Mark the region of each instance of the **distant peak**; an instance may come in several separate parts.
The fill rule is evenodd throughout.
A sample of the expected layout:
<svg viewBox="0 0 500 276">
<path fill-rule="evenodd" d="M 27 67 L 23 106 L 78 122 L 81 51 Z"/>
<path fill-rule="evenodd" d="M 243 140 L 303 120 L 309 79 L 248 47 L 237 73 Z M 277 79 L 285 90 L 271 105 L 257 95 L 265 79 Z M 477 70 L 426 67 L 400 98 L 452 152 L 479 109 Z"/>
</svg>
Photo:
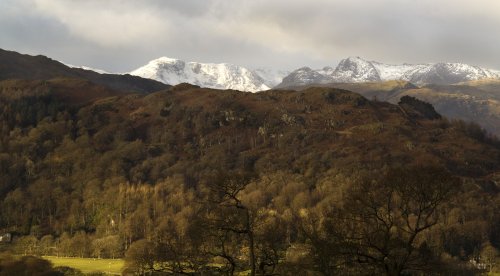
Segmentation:
<svg viewBox="0 0 500 276">
<path fill-rule="evenodd" d="M 350 56 L 347 58 L 343 60 L 352 61 L 357 61 L 368 62 L 367 60 L 358 56 Z"/>
<path fill-rule="evenodd" d="M 191 61 L 187 61 L 163 56 L 151 61 L 147 64 L 131 72 L 132 75 L 148 78 L 173 85 L 184 83 L 189 83 L 204 87 L 220 89 L 232 89 L 252 92 L 266 90 L 270 89 L 265 80 L 252 70 L 236 65 L 228 63 L 204 63 Z"/>
<path fill-rule="evenodd" d="M 372 62 L 366 60 L 359 57 L 349 57 L 340 61 L 338 65 L 337 66 L 336 70 L 358 70 L 355 68 L 366 68 L 373 67 L 373 66 Z"/>
<path fill-rule="evenodd" d="M 328 82 L 333 83 L 346 83 L 375 82 L 395 80 L 405 81 L 413 84 L 402 86 L 410 88 L 414 84 L 418 85 L 431 84 L 451 84 L 480 79 L 500 79 L 500 71 L 479 67 L 479 66 L 456 62 L 423 63 L 419 64 L 388 64 L 366 59 L 359 56 L 350 56 L 341 60 L 333 71 L 328 67 L 312 70 L 307 67 L 300 68 L 292 72 L 289 76 L 294 75 L 292 78 L 285 77 L 279 87 L 287 87 L 315 83 L 319 84 Z M 299 81 L 295 76 L 300 76 Z"/>
<path fill-rule="evenodd" d="M 164 56 L 162 57 L 160 57 L 151 61 L 152 62 L 169 63 L 175 63 L 180 61 L 182 60 L 177 59 Z"/>
</svg>

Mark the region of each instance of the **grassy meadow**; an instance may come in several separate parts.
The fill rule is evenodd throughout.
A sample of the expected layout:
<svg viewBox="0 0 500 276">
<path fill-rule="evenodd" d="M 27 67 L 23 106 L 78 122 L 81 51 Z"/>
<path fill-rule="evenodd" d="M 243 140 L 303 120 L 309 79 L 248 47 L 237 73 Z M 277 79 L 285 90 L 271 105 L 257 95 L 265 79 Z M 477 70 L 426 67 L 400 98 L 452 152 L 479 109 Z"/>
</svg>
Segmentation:
<svg viewBox="0 0 500 276">
<path fill-rule="evenodd" d="M 105 259 L 83 258 L 63 257 L 47 256 L 43 256 L 43 258 L 52 262 L 54 267 L 59 266 L 65 266 L 74 268 L 80 270 L 84 273 L 99 272 L 103 272 L 107 274 L 116 275 L 121 275 L 121 271 L 124 265 L 124 261 L 121 259 Z"/>
</svg>

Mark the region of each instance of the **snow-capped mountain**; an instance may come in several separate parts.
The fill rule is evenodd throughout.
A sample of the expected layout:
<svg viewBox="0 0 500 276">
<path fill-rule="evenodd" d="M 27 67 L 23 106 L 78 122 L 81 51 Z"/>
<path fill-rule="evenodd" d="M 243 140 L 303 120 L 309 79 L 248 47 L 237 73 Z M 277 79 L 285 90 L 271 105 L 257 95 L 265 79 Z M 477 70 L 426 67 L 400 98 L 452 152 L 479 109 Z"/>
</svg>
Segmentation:
<svg viewBox="0 0 500 276">
<path fill-rule="evenodd" d="M 381 80 L 379 71 L 377 69 L 371 62 L 364 60 L 360 58 L 348 58 L 343 60 L 339 63 L 334 71 L 328 76 L 336 82 L 364 82 L 379 81 Z"/>
<path fill-rule="evenodd" d="M 368 61 L 358 57 L 349 57 L 341 61 L 334 70 L 326 70 L 325 68 L 316 70 L 300 68 L 294 71 L 288 76 L 284 78 L 282 82 L 276 87 L 289 87 L 318 83 L 347 83 L 376 82 L 392 80 L 402 80 L 411 82 L 418 85 L 429 84 L 453 84 L 468 81 L 479 80 L 489 78 L 500 78 L 500 72 L 475 66 L 459 63 L 452 63 L 412 64 L 393 65 L 372 61 Z"/>
<path fill-rule="evenodd" d="M 469 81 L 479 80 L 489 78 L 496 78 L 500 77 L 499 75 L 490 70 L 481 68 L 477 66 L 473 66 L 459 63 L 437 63 L 423 68 L 419 70 L 415 70 L 409 77 L 408 81 L 418 84 L 424 84 L 428 83 L 437 84 L 450 84 Z"/>
<path fill-rule="evenodd" d="M 305 85 L 312 84 L 325 83 L 330 82 L 330 77 L 322 72 L 328 72 L 325 71 L 314 70 L 308 67 L 302 67 L 292 72 L 282 80 L 282 82 L 274 88 L 288 87 Z"/>
<path fill-rule="evenodd" d="M 266 81 L 255 72 L 243 67 L 231 64 L 223 63 L 217 64 L 209 63 L 187 62 L 182 60 L 163 57 L 161 58 L 150 61 L 148 64 L 133 71 L 129 74 L 141 77 L 153 79 L 167 84 L 174 85 L 185 82 L 197 85 L 204 87 L 222 89 L 231 89 L 254 92 L 270 89 L 270 86 L 266 85 Z"/>
<path fill-rule="evenodd" d="M 277 88 L 294 87 L 314 84 L 380 82 L 392 80 L 398 80 L 407 81 L 417 85 L 434 84 L 453 84 L 470 81 L 486 79 L 500 79 L 500 71 L 483 68 L 476 66 L 459 63 L 400 64 L 395 65 L 366 60 L 359 57 L 351 57 L 341 60 L 335 68 L 329 66 L 319 69 L 312 69 L 308 67 L 303 67 L 291 72 L 269 68 L 260 68 L 253 70 L 227 63 L 216 64 L 212 63 L 186 62 L 182 60 L 162 57 L 151 61 L 144 66 L 134 70 L 129 74 L 159 81 L 167 84 L 174 85 L 185 82 L 209 88 L 226 89 L 231 89 L 254 92 Z M 88 67 L 65 64 L 70 67 L 85 69 L 104 74 L 109 72 Z"/>
</svg>

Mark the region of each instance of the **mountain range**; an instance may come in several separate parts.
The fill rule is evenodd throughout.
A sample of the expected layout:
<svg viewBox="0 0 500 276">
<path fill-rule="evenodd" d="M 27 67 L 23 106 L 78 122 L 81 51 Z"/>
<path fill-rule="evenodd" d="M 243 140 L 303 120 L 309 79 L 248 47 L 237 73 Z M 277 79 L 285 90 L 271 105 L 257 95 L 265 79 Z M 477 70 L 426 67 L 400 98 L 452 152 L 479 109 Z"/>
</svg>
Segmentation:
<svg viewBox="0 0 500 276">
<path fill-rule="evenodd" d="M 134 71 L 130 74 L 152 79 L 173 85 L 184 82 L 217 89 L 232 89 L 255 92 L 272 88 L 279 89 L 295 88 L 300 89 L 319 85 L 345 89 L 359 93 L 367 98 L 394 103 L 398 103 L 401 97 L 408 95 L 433 104 L 438 112 L 449 118 L 475 122 L 492 134 L 500 136 L 500 93 L 498 93 L 500 86 L 500 72 L 471 65 L 459 63 L 444 63 L 391 65 L 373 61 L 368 61 L 359 57 L 350 57 L 342 60 L 336 67 L 325 67 L 321 69 L 312 69 L 308 67 L 303 67 L 291 72 L 262 69 L 252 70 L 229 64 L 206 64 L 194 62 L 185 62 L 177 59 L 163 58 L 157 59 Z"/>
<path fill-rule="evenodd" d="M 455 84 L 461 82 L 500 78 L 500 71 L 480 67 L 461 63 L 445 63 L 411 64 L 392 65 L 374 61 L 370 61 L 357 57 L 350 57 L 342 60 L 335 68 L 329 66 L 319 69 L 312 69 L 308 67 L 302 67 L 292 72 L 267 68 L 251 69 L 232 64 L 224 63 L 217 64 L 213 63 L 187 62 L 182 60 L 165 57 L 162 57 L 151 61 L 147 64 L 131 72 L 129 74 L 159 81 L 167 84 L 174 85 L 185 82 L 209 88 L 222 89 L 232 89 L 251 92 L 263 91 L 273 88 L 287 88 L 313 84 L 380 82 L 395 80 L 407 81 L 420 86 L 427 84 Z"/>
<path fill-rule="evenodd" d="M 417 85 L 434 84 L 454 84 L 462 82 L 493 78 L 500 78 L 500 71 L 483 68 L 476 66 L 460 63 L 441 63 L 391 65 L 373 61 L 368 61 L 359 57 L 350 57 L 340 61 L 336 68 L 328 67 L 320 69 L 312 69 L 308 67 L 302 67 L 292 72 L 287 76 L 283 80 L 276 88 L 292 87 L 313 84 L 336 83 L 347 83 L 380 82 L 394 80 L 401 80 L 410 82 Z"/>
<path fill-rule="evenodd" d="M 213 63 L 187 62 L 179 59 L 160 57 L 128 73 L 115 75 L 130 75 L 153 80 L 170 85 L 176 85 L 182 83 L 190 83 L 202 87 L 218 89 L 230 89 L 251 92 L 255 92 L 267 90 L 274 88 L 290 88 L 311 85 L 334 83 L 356 83 L 379 82 L 398 80 L 409 82 L 418 86 L 423 86 L 428 84 L 445 85 L 488 79 L 500 79 L 500 71 L 461 63 L 440 63 L 392 65 L 374 61 L 370 61 L 357 57 L 351 57 L 341 60 L 335 68 L 328 66 L 318 69 L 313 69 L 309 67 L 302 67 L 291 72 L 269 68 L 248 69 L 242 66 L 226 63 Z M 113 75 L 103 70 L 82 66 L 69 65 L 62 63 L 80 73 L 84 72 L 88 74 L 93 71 L 103 76 Z"/>
<path fill-rule="evenodd" d="M 186 62 L 182 60 L 162 57 L 151 61 L 147 64 L 129 73 L 140 77 L 156 80 L 167 84 L 174 85 L 181 83 L 189 83 L 205 87 L 219 89 L 230 89 L 254 92 L 268 90 L 277 83 L 275 74 L 270 70 L 253 71 L 243 67 L 231 64 L 225 63 L 216 64 L 212 63 Z"/>
<path fill-rule="evenodd" d="M 85 67 L 75 68 L 44 56 L 36 56 L 24 55 L 10 51 L 0 50 L 0 80 L 13 79 L 48 80 L 56 78 L 65 78 L 82 79 L 103 86 L 109 95 L 119 94 L 125 91 L 129 92 L 150 93 L 170 87 L 166 83 L 175 84 L 186 82 L 209 88 L 255 91 L 267 90 L 273 87 L 280 89 L 291 88 L 300 90 L 310 86 L 327 86 L 354 91 L 368 98 L 397 103 L 402 96 L 409 95 L 433 104 L 438 112 L 449 118 L 476 122 L 491 133 L 500 137 L 500 83 L 498 71 L 458 63 L 442 63 L 422 65 L 389 65 L 364 60 L 360 58 L 349 58 L 342 60 L 336 68 L 326 67 L 316 70 L 306 67 L 298 69 L 286 76 L 287 72 L 267 68 L 252 70 L 239 66 L 228 64 L 208 64 L 165 58 L 155 60 L 129 74 L 107 74 L 97 73 L 102 71 Z M 82 92 L 87 84 L 81 82 Z M 91 99 L 95 93 L 86 97 Z M 282 77 L 283 81 L 277 85 Z"/>
</svg>

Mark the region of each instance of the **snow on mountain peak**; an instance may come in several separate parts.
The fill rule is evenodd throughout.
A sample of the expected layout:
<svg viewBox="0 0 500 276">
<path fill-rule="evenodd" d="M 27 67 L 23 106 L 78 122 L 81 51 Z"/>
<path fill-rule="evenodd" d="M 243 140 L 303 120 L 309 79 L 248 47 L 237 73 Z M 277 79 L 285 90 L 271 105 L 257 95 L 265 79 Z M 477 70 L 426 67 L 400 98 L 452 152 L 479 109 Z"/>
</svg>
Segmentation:
<svg viewBox="0 0 500 276">
<path fill-rule="evenodd" d="M 298 86 L 311 84 L 327 82 L 329 79 L 329 77 L 321 73 L 328 71 L 314 70 L 308 67 L 302 67 L 292 72 L 287 76 L 283 79 L 282 83 L 276 86 L 276 88 L 294 86 Z"/>
<path fill-rule="evenodd" d="M 332 77 L 335 81 L 340 82 L 356 82 L 377 81 L 381 80 L 379 73 L 375 67 L 372 63 L 363 59 L 359 57 L 350 57 L 340 61 L 334 72 L 332 73 Z"/>
<path fill-rule="evenodd" d="M 231 89 L 254 92 L 271 89 L 265 83 L 264 79 L 254 72 L 244 67 L 226 63 L 209 63 L 187 62 L 182 60 L 165 57 L 163 57 L 150 61 L 148 64 L 133 71 L 129 74 L 152 79 L 169 84 L 174 85 L 185 82 L 197 85 L 204 87 L 222 89 Z"/>
<path fill-rule="evenodd" d="M 415 71 L 410 75 L 407 76 L 407 80 L 419 84 L 433 83 L 434 84 L 450 84 L 493 77 L 493 74 L 488 69 L 484 69 L 477 66 L 474 66 L 461 63 L 436 63 L 434 64 L 430 64 Z"/>
<path fill-rule="evenodd" d="M 381 63 L 376 61 L 370 61 L 357 56 L 352 56 L 341 60 L 336 67 L 327 66 L 320 69 L 312 69 L 308 67 L 303 67 L 291 72 L 269 68 L 259 68 L 254 70 L 228 63 L 209 63 L 189 62 L 164 56 L 150 61 L 145 65 L 131 72 L 131 75 L 152 79 L 169 84 L 174 85 L 185 82 L 209 88 L 224 89 L 232 89 L 253 92 L 267 90 L 274 87 L 279 88 L 298 86 L 314 84 L 374 82 L 394 80 L 406 81 L 417 85 L 432 84 L 450 84 L 485 79 L 500 78 L 500 71 L 487 69 L 476 66 L 460 63 L 399 64 L 399 65 Z M 77 68 L 96 71 L 102 74 L 107 72 L 82 66 Z M 76 66 L 65 64 L 71 67 Z"/>
<path fill-rule="evenodd" d="M 283 79 L 283 82 L 277 87 L 288 87 L 318 83 L 347 83 L 374 82 L 394 80 L 399 80 L 411 82 L 418 85 L 429 84 L 451 84 L 474 80 L 478 80 L 488 78 L 500 78 L 500 71 L 486 69 L 476 66 L 460 63 L 403 64 L 399 65 L 386 64 L 374 61 L 369 61 L 359 57 L 349 57 L 342 60 L 333 71 L 325 69 L 326 68 L 309 71 L 305 75 L 302 68 L 298 69 Z"/>
<path fill-rule="evenodd" d="M 158 58 L 154 60 L 150 61 L 150 63 L 167 63 L 167 64 L 169 63 L 174 64 L 180 61 L 179 59 L 171 58 L 163 56 L 163 57 Z"/>
</svg>

